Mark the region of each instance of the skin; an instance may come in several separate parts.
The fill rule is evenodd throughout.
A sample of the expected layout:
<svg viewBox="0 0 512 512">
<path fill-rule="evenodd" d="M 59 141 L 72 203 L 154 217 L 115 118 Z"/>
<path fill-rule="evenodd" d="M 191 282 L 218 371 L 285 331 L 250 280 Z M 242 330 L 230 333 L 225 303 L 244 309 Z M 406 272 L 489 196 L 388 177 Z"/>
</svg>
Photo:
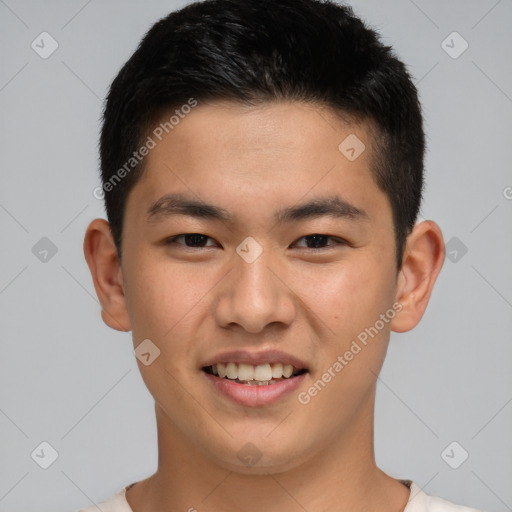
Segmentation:
<svg viewBox="0 0 512 512">
<path fill-rule="evenodd" d="M 101 305 L 103 321 L 115 330 L 132 331 L 134 347 L 148 338 L 162 351 L 149 367 L 138 362 L 143 379 L 155 400 L 159 461 L 156 473 L 127 491 L 126 498 L 134 512 L 183 510 L 216 511 L 235 509 L 247 511 L 402 511 L 408 499 L 410 490 L 375 466 L 373 442 L 374 403 L 377 376 L 383 364 L 391 331 L 402 332 L 412 329 L 422 317 L 444 259 L 443 233 L 432 220 L 418 223 L 408 238 L 402 266 L 397 273 L 391 207 L 387 196 L 376 186 L 370 170 L 371 135 L 365 124 L 346 124 L 325 107 L 297 102 L 282 102 L 253 107 L 217 102 L 198 106 L 147 155 L 145 173 L 127 197 L 120 264 L 107 221 L 98 218 L 89 224 L 83 248 Z M 240 406 L 215 391 L 200 372 L 203 361 L 229 349 L 243 349 L 253 352 L 276 348 L 306 361 L 309 371 L 299 389 L 275 404 L 259 407 Z M 278 209 L 336 193 L 368 215 L 360 220 L 324 216 L 276 226 L 273 216 Z M 148 220 L 146 213 L 152 203 L 170 191 L 218 205 L 233 214 L 233 224 L 181 215 Z M 372 325 L 397 302 L 402 310 L 305 406 L 298 401 L 297 394 L 306 390 L 348 349 L 359 333 Z M 366 144 L 366 149 L 355 161 L 349 161 L 337 147 L 351 133 Z M 264 251 L 253 263 L 246 263 L 235 250 L 248 235 L 256 239 Z M 184 237 L 166 246 L 169 237 L 189 233 L 207 234 L 206 247 L 187 247 Z M 262 456 L 254 466 L 246 466 L 236 455 L 250 441 Z M 317 250 L 302 237 L 314 234 L 330 235 Z"/>
</svg>

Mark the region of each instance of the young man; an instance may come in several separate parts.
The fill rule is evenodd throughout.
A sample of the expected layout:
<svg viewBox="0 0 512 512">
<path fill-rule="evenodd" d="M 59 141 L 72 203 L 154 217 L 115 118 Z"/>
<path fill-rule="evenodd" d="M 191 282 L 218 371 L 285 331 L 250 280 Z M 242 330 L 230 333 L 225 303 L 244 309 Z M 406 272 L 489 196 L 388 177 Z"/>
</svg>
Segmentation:
<svg viewBox="0 0 512 512">
<path fill-rule="evenodd" d="M 424 131 L 416 90 L 404 66 L 347 7 L 315 0 L 211 0 L 192 4 L 156 23 L 115 79 L 108 95 L 101 138 L 102 188 L 109 222 L 98 218 L 89 225 L 83 246 L 106 324 L 120 331 L 131 331 L 141 374 L 156 403 L 159 458 L 156 474 L 128 486 L 100 506 L 103 511 L 127 512 L 160 511 L 332 511 L 431 512 L 472 510 L 425 495 L 414 482 L 392 478 L 375 466 L 373 428 L 376 380 L 384 360 L 391 331 L 402 332 L 415 328 L 423 315 L 445 255 L 441 229 L 432 221 L 416 223 L 423 187 Z"/>
</svg>

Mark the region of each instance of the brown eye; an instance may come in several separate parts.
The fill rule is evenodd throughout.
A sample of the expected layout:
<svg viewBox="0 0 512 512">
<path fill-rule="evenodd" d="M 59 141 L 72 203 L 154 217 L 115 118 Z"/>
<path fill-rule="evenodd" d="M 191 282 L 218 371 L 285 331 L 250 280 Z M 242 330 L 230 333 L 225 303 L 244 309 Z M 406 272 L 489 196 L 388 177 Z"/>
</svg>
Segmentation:
<svg viewBox="0 0 512 512">
<path fill-rule="evenodd" d="M 298 240 L 304 240 L 306 245 L 297 245 L 300 247 L 311 249 L 322 249 L 338 245 L 346 245 L 347 242 L 339 238 L 327 235 L 319 234 L 311 234 L 313 235 L 308 235 L 301 238 Z M 336 243 L 327 245 L 328 240 L 332 240 Z"/>
<path fill-rule="evenodd" d="M 197 248 L 210 247 L 215 246 L 215 244 L 207 245 L 208 240 L 214 240 L 205 235 L 196 233 L 190 233 L 188 234 L 183 234 L 175 236 L 169 239 L 165 242 L 167 246 L 168 245 L 175 243 L 179 245 L 183 245 L 187 247 L 193 248 Z"/>
</svg>

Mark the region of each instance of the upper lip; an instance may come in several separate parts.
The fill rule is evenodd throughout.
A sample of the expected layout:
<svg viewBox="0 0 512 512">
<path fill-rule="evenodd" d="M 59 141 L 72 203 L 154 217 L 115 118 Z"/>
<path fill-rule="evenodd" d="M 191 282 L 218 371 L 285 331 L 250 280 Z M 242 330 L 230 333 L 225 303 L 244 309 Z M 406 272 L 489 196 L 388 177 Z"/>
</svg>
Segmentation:
<svg viewBox="0 0 512 512">
<path fill-rule="evenodd" d="M 243 350 L 232 350 L 215 355 L 204 362 L 201 366 L 204 367 L 212 366 L 219 363 L 230 363 L 228 362 L 250 364 L 255 366 L 266 363 L 273 364 L 278 363 L 289 364 L 298 369 L 302 369 L 307 370 L 307 366 L 305 362 L 296 357 L 281 351 L 275 350 L 270 350 L 255 352 L 251 352 Z"/>
</svg>

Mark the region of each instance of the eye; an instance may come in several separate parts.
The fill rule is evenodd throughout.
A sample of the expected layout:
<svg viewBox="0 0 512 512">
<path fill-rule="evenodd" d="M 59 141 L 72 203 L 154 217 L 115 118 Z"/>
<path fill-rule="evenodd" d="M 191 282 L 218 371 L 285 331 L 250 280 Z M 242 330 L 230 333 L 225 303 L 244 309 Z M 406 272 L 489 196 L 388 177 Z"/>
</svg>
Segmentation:
<svg viewBox="0 0 512 512">
<path fill-rule="evenodd" d="M 174 243 L 180 245 L 184 245 L 185 247 L 196 248 L 210 247 L 215 246 L 215 243 L 210 245 L 206 245 L 208 240 L 213 241 L 213 239 L 205 235 L 196 233 L 188 233 L 186 234 L 181 234 L 170 238 L 165 241 L 165 245 L 170 245 Z M 180 242 L 184 240 L 184 243 Z"/>
<path fill-rule="evenodd" d="M 296 242 L 295 245 L 308 249 L 319 250 L 323 249 L 337 245 L 348 245 L 348 242 L 340 238 L 327 235 L 319 234 L 314 234 L 301 237 L 299 241 L 303 240 L 306 242 L 306 246 L 302 245 L 302 246 Z M 329 239 L 335 242 L 334 244 L 326 245 L 326 244 Z"/>
</svg>

